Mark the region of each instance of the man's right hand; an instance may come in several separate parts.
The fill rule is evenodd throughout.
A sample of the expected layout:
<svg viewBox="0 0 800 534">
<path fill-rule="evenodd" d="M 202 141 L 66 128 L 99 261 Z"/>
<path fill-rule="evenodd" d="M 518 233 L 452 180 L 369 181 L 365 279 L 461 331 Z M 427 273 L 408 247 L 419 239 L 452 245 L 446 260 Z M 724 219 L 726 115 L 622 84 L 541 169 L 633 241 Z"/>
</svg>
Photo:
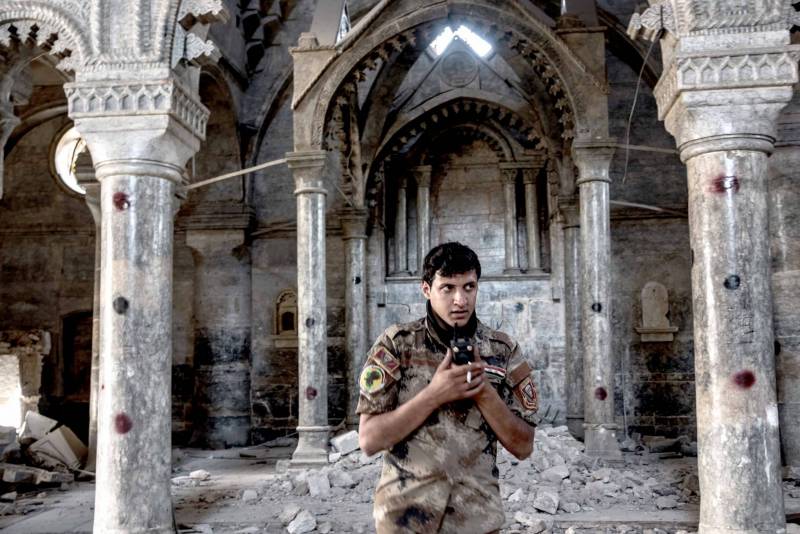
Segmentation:
<svg viewBox="0 0 800 534">
<path fill-rule="evenodd" d="M 484 387 L 484 365 L 483 361 L 472 362 L 467 365 L 456 365 L 452 363 L 453 358 L 451 349 L 448 349 L 444 358 L 437 368 L 433 378 L 424 391 L 437 407 L 447 403 L 467 398 L 471 398 L 479 394 Z M 469 373 L 470 382 L 466 381 Z"/>
</svg>

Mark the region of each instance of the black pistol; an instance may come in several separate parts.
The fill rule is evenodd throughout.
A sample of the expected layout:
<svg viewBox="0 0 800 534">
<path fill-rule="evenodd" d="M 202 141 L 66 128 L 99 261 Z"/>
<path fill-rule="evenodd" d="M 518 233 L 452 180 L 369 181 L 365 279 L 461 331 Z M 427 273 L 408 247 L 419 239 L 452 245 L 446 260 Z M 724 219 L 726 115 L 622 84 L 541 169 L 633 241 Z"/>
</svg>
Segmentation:
<svg viewBox="0 0 800 534">
<path fill-rule="evenodd" d="M 465 365 L 474 360 L 473 343 L 467 337 L 459 337 L 457 324 L 453 329 L 453 337 L 451 341 L 451 347 L 453 355 L 453 363 L 457 365 Z"/>
</svg>

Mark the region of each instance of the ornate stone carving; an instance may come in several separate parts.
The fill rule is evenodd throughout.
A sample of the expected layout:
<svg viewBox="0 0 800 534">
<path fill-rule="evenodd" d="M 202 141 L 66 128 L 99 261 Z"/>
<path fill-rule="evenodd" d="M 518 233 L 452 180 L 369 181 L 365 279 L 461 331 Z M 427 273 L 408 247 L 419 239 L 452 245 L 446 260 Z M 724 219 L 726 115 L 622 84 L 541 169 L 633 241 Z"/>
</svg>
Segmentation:
<svg viewBox="0 0 800 534">
<path fill-rule="evenodd" d="M 197 23 L 210 24 L 213 22 L 224 22 L 228 20 L 229 14 L 224 4 L 223 0 L 183 0 L 180 5 L 178 16 L 178 21 L 185 29 L 189 29 Z"/>
<path fill-rule="evenodd" d="M 148 83 L 124 82 L 73 83 L 65 84 L 65 91 L 67 95 L 69 116 L 73 119 L 96 116 L 168 114 L 175 118 L 200 139 L 204 139 L 209 112 L 195 96 L 175 80 Z"/>
<path fill-rule="evenodd" d="M 449 85 L 453 87 L 463 87 L 471 83 L 478 76 L 478 64 L 473 55 L 465 50 L 457 50 L 450 53 L 441 60 L 441 71 L 443 80 Z"/>
<path fill-rule="evenodd" d="M 628 35 L 634 40 L 640 35 L 647 40 L 652 41 L 658 33 L 662 29 L 674 34 L 676 33 L 675 19 L 672 7 L 669 3 L 664 2 L 652 5 L 641 14 L 634 13 L 631 17 L 627 31 Z"/>
<path fill-rule="evenodd" d="M 790 3 L 782 0 L 684 0 L 676 2 L 678 10 L 679 25 L 685 33 L 695 32 L 706 33 L 712 33 L 716 30 L 730 30 L 735 28 L 744 31 L 775 29 L 786 29 L 787 16 L 792 8 Z"/>
<path fill-rule="evenodd" d="M 680 92 L 684 90 L 749 88 L 791 85 L 798 82 L 796 51 L 787 50 L 766 53 L 762 52 L 730 54 L 713 56 L 679 57 L 662 76 L 654 91 L 659 111 L 659 119 L 663 120 Z"/>
</svg>

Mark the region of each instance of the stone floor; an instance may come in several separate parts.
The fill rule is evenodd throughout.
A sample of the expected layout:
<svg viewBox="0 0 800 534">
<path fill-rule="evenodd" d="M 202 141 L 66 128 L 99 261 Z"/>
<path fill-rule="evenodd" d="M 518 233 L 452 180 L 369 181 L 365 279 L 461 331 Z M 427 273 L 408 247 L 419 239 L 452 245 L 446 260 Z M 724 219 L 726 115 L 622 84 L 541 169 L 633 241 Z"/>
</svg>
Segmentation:
<svg viewBox="0 0 800 534">
<path fill-rule="evenodd" d="M 531 459 L 519 463 L 501 449 L 498 461 L 507 519 L 503 534 L 540 533 L 586 534 L 590 533 L 689 534 L 696 532 L 698 519 L 698 498 L 695 489 L 695 458 L 664 458 L 644 452 L 627 453 L 623 462 L 605 466 L 582 455 L 582 447 L 559 428 L 537 431 L 537 446 Z M 284 440 L 264 446 L 218 451 L 183 449 L 174 451 L 173 499 L 179 533 L 300 533 L 304 532 L 372 533 L 371 500 L 380 467 L 380 457 L 366 458 L 359 450 L 342 457 L 321 471 L 284 472 L 282 461 L 289 457 L 294 443 Z M 0 531 L 10 534 L 91 533 L 93 512 L 94 482 L 77 482 L 63 488 L 35 489 L 20 493 L 15 503 L 0 503 Z M 788 479 L 785 483 L 787 516 L 800 518 L 800 482 Z M 554 505 L 546 497 L 557 500 L 552 514 L 541 511 Z M 787 533 L 800 532 L 799 526 L 791 525 Z"/>
</svg>

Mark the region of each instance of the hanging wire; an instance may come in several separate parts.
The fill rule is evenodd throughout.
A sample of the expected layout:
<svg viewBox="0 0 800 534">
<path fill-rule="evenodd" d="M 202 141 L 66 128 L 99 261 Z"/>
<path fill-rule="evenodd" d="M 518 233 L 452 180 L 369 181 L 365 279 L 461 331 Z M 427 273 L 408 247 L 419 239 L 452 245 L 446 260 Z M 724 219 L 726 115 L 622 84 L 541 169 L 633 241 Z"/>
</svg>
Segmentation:
<svg viewBox="0 0 800 534">
<path fill-rule="evenodd" d="M 660 29 L 651 42 L 642 63 L 637 80 L 633 101 L 627 123 L 626 129 L 625 144 L 626 148 L 625 153 L 625 160 L 622 180 L 621 181 L 624 186 L 627 176 L 629 163 L 630 147 L 630 136 L 632 121 L 637 103 L 644 71 L 648 60 L 652 52 L 655 43 L 659 41 L 664 29 Z"/>
</svg>

